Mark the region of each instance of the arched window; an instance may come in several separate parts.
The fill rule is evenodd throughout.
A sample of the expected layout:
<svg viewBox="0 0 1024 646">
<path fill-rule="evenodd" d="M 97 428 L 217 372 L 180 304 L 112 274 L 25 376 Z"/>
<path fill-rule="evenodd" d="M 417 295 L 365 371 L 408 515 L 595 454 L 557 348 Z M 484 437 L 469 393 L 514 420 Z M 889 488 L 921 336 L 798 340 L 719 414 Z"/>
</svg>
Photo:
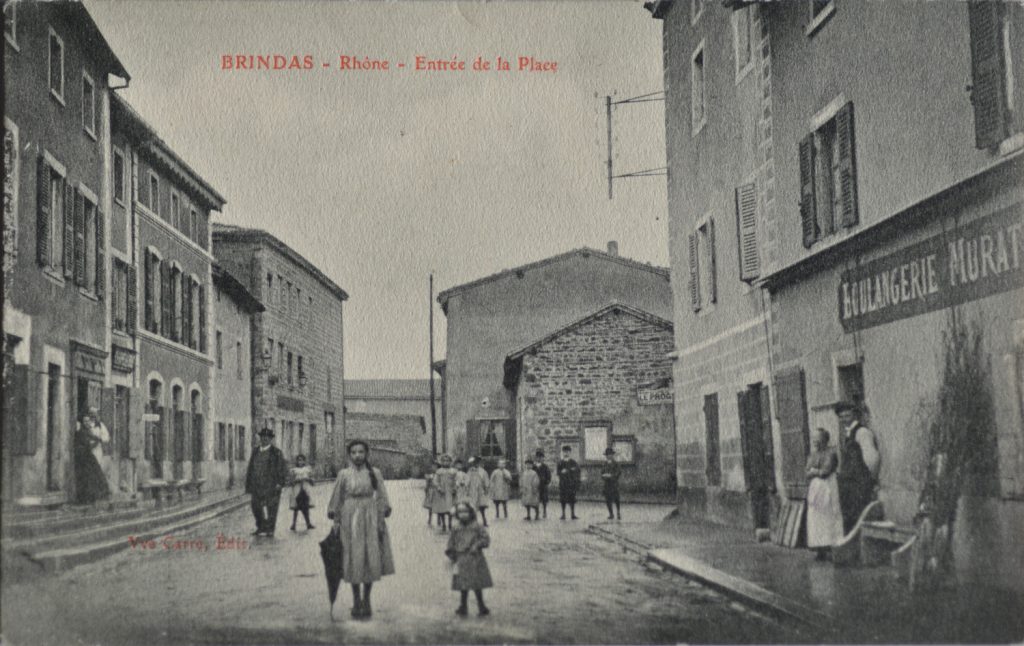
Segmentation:
<svg viewBox="0 0 1024 646">
<path fill-rule="evenodd" d="M 173 441 L 173 464 L 174 470 L 173 474 L 174 478 L 179 480 L 183 478 L 183 463 L 185 455 L 185 412 L 183 409 L 183 388 L 179 385 L 172 386 L 172 399 L 171 403 L 172 409 Z"/>
<path fill-rule="evenodd" d="M 192 452 L 193 472 L 193 479 L 198 479 L 200 476 L 198 464 L 205 460 L 204 450 L 205 444 L 205 437 L 204 418 L 202 414 L 202 395 L 200 391 L 194 389 L 191 393 Z"/>
<path fill-rule="evenodd" d="M 156 379 L 151 379 L 149 383 L 148 392 L 149 397 L 147 405 L 148 413 L 158 417 L 154 420 L 145 422 L 145 444 L 144 451 L 145 458 L 151 462 L 153 468 L 152 472 L 154 477 L 158 478 L 162 477 L 162 462 L 164 458 L 164 435 L 163 430 L 166 418 L 166 413 L 162 404 L 163 396 L 163 383 Z"/>
</svg>

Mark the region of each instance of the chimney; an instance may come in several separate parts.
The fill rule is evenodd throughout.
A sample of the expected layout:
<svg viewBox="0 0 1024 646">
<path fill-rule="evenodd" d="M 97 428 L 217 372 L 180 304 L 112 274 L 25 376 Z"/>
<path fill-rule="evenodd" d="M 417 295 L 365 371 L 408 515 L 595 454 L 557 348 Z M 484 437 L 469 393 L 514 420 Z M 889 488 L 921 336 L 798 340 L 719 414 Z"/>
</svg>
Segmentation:
<svg viewBox="0 0 1024 646">
<path fill-rule="evenodd" d="M 609 241 L 607 244 L 607 253 L 612 256 L 618 256 L 618 245 L 617 241 Z"/>
</svg>

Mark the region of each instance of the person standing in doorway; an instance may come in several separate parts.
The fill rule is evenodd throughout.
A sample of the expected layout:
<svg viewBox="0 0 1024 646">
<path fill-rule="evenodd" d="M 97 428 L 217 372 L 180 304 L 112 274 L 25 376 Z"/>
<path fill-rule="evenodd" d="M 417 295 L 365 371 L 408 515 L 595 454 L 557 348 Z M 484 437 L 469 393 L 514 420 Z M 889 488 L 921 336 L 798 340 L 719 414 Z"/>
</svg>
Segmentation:
<svg viewBox="0 0 1024 646">
<path fill-rule="evenodd" d="M 561 507 L 561 520 L 566 520 L 566 507 L 570 507 L 571 519 L 578 520 L 575 511 L 576 498 L 580 480 L 580 466 L 572 457 L 572 447 L 567 445 L 562 447 L 562 459 L 558 462 L 557 469 L 559 477 L 559 495 Z"/>
<path fill-rule="evenodd" d="M 368 462 L 369 446 L 364 440 L 354 440 L 347 446 L 350 466 L 342 470 L 338 475 L 328 508 L 328 516 L 340 534 L 343 551 L 343 579 L 351 585 L 353 599 L 352 618 L 365 619 L 372 617 L 370 596 L 373 584 L 384 576 L 396 573 L 385 519 L 391 515 L 391 508 L 381 471 Z"/>
<path fill-rule="evenodd" d="M 79 503 L 92 504 L 109 498 L 112 493 L 101 465 L 104 445 L 110 443 L 110 434 L 99 419 L 98 410 L 93 407 L 82 415 L 75 434 L 74 455 L 76 498 Z"/>
<path fill-rule="evenodd" d="M 495 519 L 499 518 L 500 511 L 504 509 L 504 518 L 508 518 L 507 502 L 510 494 L 510 488 L 512 479 L 511 474 L 507 468 L 507 460 L 501 459 L 496 467 L 491 474 L 490 479 L 490 495 L 495 507 Z"/>
<path fill-rule="evenodd" d="M 552 480 L 552 474 L 550 469 L 544 461 L 545 455 L 543 449 L 538 449 L 535 453 L 535 469 L 538 475 L 540 483 L 539 486 L 539 500 L 543 518 L 547 519 L 547 508 L 549 500 L 549 487 Z"/>
<path fill-rule="evenodd" d="M 602 467 L 600 474 L 603 482 L 603 492 L 608 512 L 608 519 L 611 520 L 617 517 L 621 522 L 621 508 L 619 488 L 619 482 L 621 475 L 621 467 L 615 459 L 615 452 L 613 448 L 609 447 L 605 450 L 605 463 Z M 613 504 L 615 513 L 613 515 Z"/>
<path fill-rule="evenodd" d="M 245 491 L 251 495 L 251 505 L 257 528 L 252 534 L 257 536 L 262 535 L 273 537 L 281 494 L 286 482 L 288 471 L 285 459 L 280 449 L 273 445 L 274 431 L 269 428 L 264 428 L 259 432 L 260 444 L 253 451 L 247 469 Z"/>
<path fill-rule="evenodd" d="M 833 407 L 841 425 L 840 458 L 839 471 L 837 475 L 840 505 L 842 513 L 844 533 L 849 533 L 855 526 L 862 512 L 874 498 L 875 488 L 880 467 L 880 457 L 874 432 L 861 423 L 862 415 L 861 409 L 855 402 L 841 401 Z"/>
</svg>

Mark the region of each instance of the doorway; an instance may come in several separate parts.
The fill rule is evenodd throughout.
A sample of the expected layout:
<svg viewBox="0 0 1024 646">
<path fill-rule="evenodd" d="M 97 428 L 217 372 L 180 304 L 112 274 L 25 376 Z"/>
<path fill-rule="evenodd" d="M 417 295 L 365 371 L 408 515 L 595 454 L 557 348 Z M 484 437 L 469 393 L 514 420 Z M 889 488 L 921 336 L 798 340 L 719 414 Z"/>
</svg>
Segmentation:
<svg viewBox="0 0 1024 646">
<path fill-rule="evenodd" d="M 172 413 L 173 437 L 173 456 L 172 475 L 175 480 L 184 480 L 185 438 L 185 412 L 182 408 L 182 387 L 174 386 L 172 390 Z"/>
<path fill-rule="evenodd" d="M 747 489 L 750 495 L 752 516 L 755 528 L 768 528 L 770 524 L 770 498 L 775 489 L 773 447 L 772 442 L 769 388 L 761 383 L 757 383 L 738 393 L 738 406 L 740 425 L 741 445 Z"/>
<path fill-rule="evenodd" d="M 46 472 L 46 491 L 59 491 L 61 487 L 59 476 L 59 416 L 63 412 L 60 405 L 61 367 L 56 364 L 49 364 L 47 374 L 47 403 L 45 460 Z"/>
</svg>

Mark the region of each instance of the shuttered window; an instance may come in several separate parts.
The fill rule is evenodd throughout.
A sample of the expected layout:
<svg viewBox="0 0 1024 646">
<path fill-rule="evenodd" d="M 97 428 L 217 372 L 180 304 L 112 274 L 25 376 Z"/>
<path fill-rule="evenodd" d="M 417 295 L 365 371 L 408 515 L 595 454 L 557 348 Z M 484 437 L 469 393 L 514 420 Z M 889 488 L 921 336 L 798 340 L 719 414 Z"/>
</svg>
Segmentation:
<svg viewBox="0 0 1024 646">
<path fill-rule="evenodd" d="M 805 136 L 798 145 L 798 162 L 800 177 L 800 198 L 799 205 L 802 243 L 808 249 L 816 242 L 846 228 L 859 224 L 859 208 L 857 190 L 856 151 L 854 131 L 854 112 L 852 103 L 845 103 L 834 116 L 816 131 Z"/>
<path fill-rule="evenodd" d="M 705 444 L 707 485 L 715 487 L 721 486 L 721 465 L 720 452 L 718 395 L 716 394 L 705 395 L 703 405 L 705 428 Z"/>
<path fill-rule="evenodd" d="M 1007 81 L 1008 66 L 1007 61 L 1008 52 L 1006 46 L 1009 39 L 1009 24 L 1005 17 L 1010 3 L 995 1 L 975 1 L 968 2 L 968 18 L 971 48 L 971 69 L 972 81 L 970 97 L 973 105 L 976 148 L 985 149 L 997 146 L 1010 135 L 1012 114 L 1010 110 L 1009 95 L 1013 89 Z"/>
<path fill-rule="evenodd" d="M 782 479 L 789 498 L 802 498 L 806 496 L 805 465 L 810 446 L 804 373 L 800 367 L 779 373 L 775 376 L 776 396 L 776 414 L 779 424 L 779 429 Z"/>
<path fill-rule="evenodd" d="M 5 117 L 4 124 L 4 165 L 7 170 L 4 177 L 3 230 L 3 271 L 12 269 L 16 258 L 18 245 L 19 191 L 22 152 L 19 147 L 19 129 L 13 122 Z M 4 8 L 6 12 L 9 5 L 5 4 Z"/>
<path fill-rule="evenodd" d="M 756 191 L 754 182 L 735 188 L 735 201 L 737 228 L 737 237 L 740 279 L 744 281 L 752 281 L 760 276 L 760 258 L 757 215 Z"/>
<path fill-rule="evenodd" d="M 700 281 L 700 265 L 698 253 L 698 243 L 696 234 L 689 234 L 688 239 L 689 273 L 689 288 L 691 299 L 691 307 L 695 312 L 700 310 L 701 304 Z"/>
</svg>

